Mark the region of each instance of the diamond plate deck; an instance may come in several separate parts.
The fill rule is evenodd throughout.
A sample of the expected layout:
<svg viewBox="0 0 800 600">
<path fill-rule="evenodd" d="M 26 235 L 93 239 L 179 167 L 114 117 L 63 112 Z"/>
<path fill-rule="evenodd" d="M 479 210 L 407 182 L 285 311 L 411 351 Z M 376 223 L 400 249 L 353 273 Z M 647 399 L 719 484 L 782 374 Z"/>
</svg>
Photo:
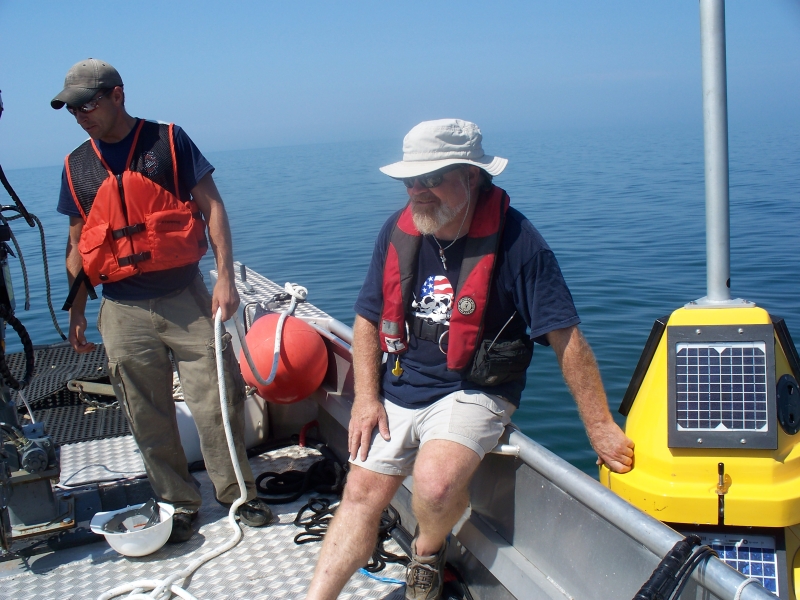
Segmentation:
<svg viewBox="0 0 800 600">
<path fill-rule="evenodd" d="M 232 534 L 226 519 L 227 511 L 213 500 L 213 488 L 205 472 L 196 472 L 195 476 L 200 483 L 203 503 L 199 519 L 199 532 L 185 544 L 167 545 L 152 555 L 139 558 L 122 557 L 103 541 L 55 553 L 40 555 L 0 567 L 0 594 L 3 598 L 32 599 L 89 600 L 116 586 L 142 578 L 160 579 L 185 567 L 202 554 L 227 540 Z M 290 504 L 273 506 L 277 519 L 268 527 L 255 529 L 243 527 L 244 536 L 237 546 L 199 569 L 185 588 L 199 599 L 303 599 L 312 575 L 321 544 L 295 545 L 292 538 L 302 530 L 292 524 L 297 512 L 308 500 L 306 496 Z M 250 463 L 255 473 L 305 468 L 316 459 L 316 451 L 294 446 L 252 458 Z M 371 598 L 398 600 L 403 598 L 403 586 L 381 582 L 356 573 L 338 597 L 345 600 Z M 120 455 L 120 462 L 114 462 L 107 454 L 106 467 L 130 469 L 131 452 L 120 443 L 125 437 L 71 445 L 70 450 L 80 447 L 83 457 L 73 456 L 64 457 L 66 463 L 77 465 L 79 460 L 92 460 L 92 456 L 109 452 L 112 445 Z M 401 565 L 389 565 L 378 575 L 400 579 L 405 575 Z M 392 552 L 402 552 L 392 541 L 386 548 Z"/>
<path fill-rule="evenodd" d="M 133 477 L 143 475 L 145 471 L 141 456 L 132 436 L 126 436 L 66 445 L 61 448 L 61 485 L 73 487 L 91 482 L 112 481 L 127 477 Z"/>
</svg>

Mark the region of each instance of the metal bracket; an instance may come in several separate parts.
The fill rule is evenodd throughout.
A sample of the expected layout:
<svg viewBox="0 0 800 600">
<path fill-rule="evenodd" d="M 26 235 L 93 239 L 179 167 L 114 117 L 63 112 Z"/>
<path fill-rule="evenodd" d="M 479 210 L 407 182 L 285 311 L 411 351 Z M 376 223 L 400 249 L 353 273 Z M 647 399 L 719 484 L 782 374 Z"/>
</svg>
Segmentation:
<svg viewBox="0 0 800 600">
<path fill-rule="evenodd" d="M 114 397 L 115 395 L 112 385 L 108 384 L 93 382 L 89 382 L 77 380 L 70 380 L 67 384 L 68 389 L 73 392 L 80 393 L 96 394 Z"/>
</svg>

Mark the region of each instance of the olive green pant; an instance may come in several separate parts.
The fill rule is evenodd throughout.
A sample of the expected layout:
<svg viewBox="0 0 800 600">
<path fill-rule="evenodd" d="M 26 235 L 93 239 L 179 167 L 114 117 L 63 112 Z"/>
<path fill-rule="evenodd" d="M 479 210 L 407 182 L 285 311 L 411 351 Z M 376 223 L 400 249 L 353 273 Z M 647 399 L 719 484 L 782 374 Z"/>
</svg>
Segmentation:
<svg viewBox="0 0 800 600">
<path fill-rule="evenodd" d="M 118 301 L 103 299 L 97 321 L 108 357 L 109 375 L 116 395 L 125 410 L 134 438 L 141 453 L 150 483 L 159 498 L 178 507 L 194 511 L 201 506 L 201 497 L 189 473 L 186 458 L 180 442 L 174 402 L 171 354 L 177 368 L 185 399 L 197 427 L 206 468 L 220 502 L 232 503 L 240 496 L 222 422 L 214 344 L 214 328 L 211 313 L 211 298 L 200 275 L 187 288 L 156 299 L 135 301 Z M 240 466 L 248 492 L 248 500 L 255 498 L 256 492 L 244 445 L 244 384 L 230 345 L 223 351 L 229 415 Z"/>
</svg>

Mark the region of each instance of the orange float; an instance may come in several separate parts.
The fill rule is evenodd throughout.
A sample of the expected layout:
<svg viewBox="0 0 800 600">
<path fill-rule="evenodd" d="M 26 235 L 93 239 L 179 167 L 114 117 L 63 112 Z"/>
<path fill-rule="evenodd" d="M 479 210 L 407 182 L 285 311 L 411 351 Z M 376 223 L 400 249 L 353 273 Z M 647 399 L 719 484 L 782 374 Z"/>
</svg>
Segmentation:
<svg viewBox="0 0 800 600">
<path fill-rule="evenodd" d="M 288 316 L 283 324 L 278 367 L 274 380 L 266 386 L 257 381 L 242 351 L 239 360 L 242 374 L 246 383 L 257 389 L 260 396 L 267 400 L 275 403 L 286 404 L 298 401 L 308 396 L 320 386 L 327 370 L 327 350 L 322 338 L 313 327 L 296 317 Z M 245 338 L 253 362 L 262 379 L 267 381 L 273 365 L 275 330 L 281 314 L 267 314 L 260 318 L 252 325 Z"/>
</svg>

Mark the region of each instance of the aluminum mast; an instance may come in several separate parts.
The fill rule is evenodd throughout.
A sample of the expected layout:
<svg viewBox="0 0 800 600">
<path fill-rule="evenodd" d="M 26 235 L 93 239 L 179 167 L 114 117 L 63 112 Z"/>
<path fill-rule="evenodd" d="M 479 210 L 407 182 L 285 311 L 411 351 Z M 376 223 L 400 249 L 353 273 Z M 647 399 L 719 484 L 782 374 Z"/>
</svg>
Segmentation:
<svg viewBox="0 0 800 600">
<path fill-rule="evenodd" d="M 700 0 L 703 107 L 705 162 L 707 282 L 707 296 L 696 304 L 715 305 L 730 303 L 730 239 L 728 142 L 725 20 L 724 0 Z"/>
</svg>

